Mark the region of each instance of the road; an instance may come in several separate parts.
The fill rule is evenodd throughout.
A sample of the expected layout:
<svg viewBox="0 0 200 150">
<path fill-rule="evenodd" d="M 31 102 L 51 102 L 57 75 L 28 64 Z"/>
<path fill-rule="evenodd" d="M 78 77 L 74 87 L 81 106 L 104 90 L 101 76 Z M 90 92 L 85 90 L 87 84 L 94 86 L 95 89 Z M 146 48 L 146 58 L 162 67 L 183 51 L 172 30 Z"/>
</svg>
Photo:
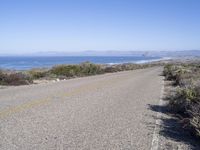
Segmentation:
<svg viewBox="0 0 200 150">
<path fill-rule="evenodd" d="M 110 149 L 117 150 L 126 149 L 147 150 L 151 149 L 156 119 L 157 112 L 149 109 L 149 105 L 158 105 L 162 86 L 163 77 L 159 75 L 163 72 L 161 67 L 156 67 L 152 68 L 142 69 L 137 70 L 106 74 L 80 78 L 72 79 L 64 81 L 33 85 L 14 87 L 9 87 L 4 89 L 0 89 L 0 150 L 41 150 L 68 149 L 73 150 L 77 149 L 106 150 Z"/>
</svg>

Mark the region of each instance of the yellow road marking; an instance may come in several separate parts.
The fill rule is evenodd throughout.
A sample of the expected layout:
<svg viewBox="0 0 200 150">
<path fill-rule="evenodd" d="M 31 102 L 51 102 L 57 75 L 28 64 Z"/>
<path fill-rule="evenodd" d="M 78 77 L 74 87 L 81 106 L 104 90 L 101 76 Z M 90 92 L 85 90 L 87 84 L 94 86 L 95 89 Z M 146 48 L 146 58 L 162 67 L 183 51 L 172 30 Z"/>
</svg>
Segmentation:
<svg viewBox="0 0 200 150">
<path fill-rule="evenodd" d="M 0 112 L 0 118 L 10 115 L 14 113 L 16 113 L 24 110 L 27 109 L 37 106 L 45 104 L 49 102 L 51 100 L 49 99 L 45 99 L 41 100 L 33 101 L 26 103 L 16 106 L 9 108 Z"/>
<path fill-rule="evenodd" d="M 4 110 L 2 111 L 0 111 L 0 118 L 7 117 L 5 116 L 11 115 L 18 112 L 35 107 L 41 105 L 43 105 L 50 102 L 51 100 L 50 96 L 49 98 L 37 100 L 35 100 L 25 103 L 15 106 L 12 107 Z M 84 85 L 80 87 L 66 93 L 61 94 L 62 97 L 75 95 L 75 94 L 86 91 L 90 90 L 94 90 L 96 86 L 97 87 L 103 87 L 104 85 L 110 83 L 108 82 L 112 82 L 116 83 L 119 82 L 118 78 L 112 78 L 112 80 L 106 81 L 105 80 L 100 82 L 95 83 L 87 85 Z"/>
</svg>

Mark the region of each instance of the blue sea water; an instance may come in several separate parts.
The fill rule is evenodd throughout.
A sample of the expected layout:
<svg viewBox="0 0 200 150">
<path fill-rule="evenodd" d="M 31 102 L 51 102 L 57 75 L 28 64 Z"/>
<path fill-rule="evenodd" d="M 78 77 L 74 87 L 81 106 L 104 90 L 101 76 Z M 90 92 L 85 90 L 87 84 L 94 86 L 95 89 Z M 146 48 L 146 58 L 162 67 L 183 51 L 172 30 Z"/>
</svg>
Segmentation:
<svg viewBox="0 0 200 150">
<path fill-rule="evenodd" d="M 155 57 L 135 56 L 67 56 L 43 57 L 30 57 L 26 56 L 22 57 L 13 57 L 15 56 L 3 57 L 4 56 L 0 57 L 0 68 L 5 69 L 25 70 L 34 68 L 38 68 L 51 67 L 55 65 L 62 64 L 80 64 L 80 63 L 88 61 L 97 64 L 112 64 L 131 63 L 140 63 L 153 61 L 161 59 L 160 57 Z"/>
</svg>

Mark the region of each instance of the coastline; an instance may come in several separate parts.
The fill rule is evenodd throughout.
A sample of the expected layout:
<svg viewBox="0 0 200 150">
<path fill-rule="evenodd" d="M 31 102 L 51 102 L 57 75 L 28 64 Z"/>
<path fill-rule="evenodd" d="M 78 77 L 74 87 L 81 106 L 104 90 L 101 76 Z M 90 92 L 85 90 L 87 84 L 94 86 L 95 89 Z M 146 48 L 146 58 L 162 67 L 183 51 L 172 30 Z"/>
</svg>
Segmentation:
<svg viewBox="0 0 200 150">
<path fill-rule="evenodd" d="M 90 76 L 101 74 L 118 72 L 132 70 L 140 69 L 157 66 L 163 66 L 168 63 L 181 63 L 188 62 L 192 61 L 192 59 L 186 58 L 179 58 L 164 57 L 157 59 L 153 59 L 138 61 L 137 63 L 129 62 L 120 63 L 114 64 L 96 64 L 88 62 L 83 63 L 79 64 L 70 64 L 56 65 L 52 67 L 46 68 L 36 68 L 25 70 L 16 70 L 0 69 L 0 85 L 7 86 L 14 85 L 14 86 L 18 85 L 31 84 L 38 84 L 52 82 L 58 82 L 62 80 L 68 80 L 68 79 L 81 77 Z"/>
<path fill-rule="evenodd" d="M 35 56 L 15 56 L 9 57 L 11 56 L 7 56 L 5 57 L 0 57 L 0 69 L 20 70 L 29 70 L 35 68 L 50 68 L 56 65 L 62 65 L 60 64 L 69 65 L 75 65 L 80 64 L 84 62 L 88 62 L 96 64 L 105 65 L 112 65 L 130 63 L 137 63 L 135 64 L 146 63 L 161 60 L 166 59 L 162 57 L 150 56 L 50 56 L 39 56 L 41 57 Z"/>
<path fill-rule="evenodd" d="M 97 74 L 102 74 L 118 72 L 133 70 L 142 69 L 156 66 L 160 66 L 163 65 L 161 61 L 156 61 L 158 62 L 155 62 L 139 64 L 128 63 L 111 65 L 103 64 L 95 64 L 88 62 L 83 63 L 74 65 L 59 65 L 49 68 L 43 69 L 45 68 L 40 68 L 27 70 L 23 71 L 9 70 L 0 70 L 0 85 L 7 86 L 27 85 L 32 84 L 37 84 L 51 82 L 58 82 L 61 80 L 68 80 L 68 79 L 81 77 L 99 75 Z"/>
</svg>

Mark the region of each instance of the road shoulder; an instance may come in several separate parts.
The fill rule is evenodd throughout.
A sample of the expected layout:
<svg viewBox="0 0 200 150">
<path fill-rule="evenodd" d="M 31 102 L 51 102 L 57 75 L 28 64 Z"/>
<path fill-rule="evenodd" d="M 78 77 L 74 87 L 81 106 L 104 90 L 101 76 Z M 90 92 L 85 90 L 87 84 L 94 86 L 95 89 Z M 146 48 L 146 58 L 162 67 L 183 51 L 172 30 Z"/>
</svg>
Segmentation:
<svg viewBox="0 0 200 150">
<path fill-rule="evenodd" d="M 167 95 L 169 91 L 172 87 L 169 83 L 165 81 L 164 84 L 164 89 L 162 94 L 162 98 L 159 105 L 152 105 L 151 104 L 150 109 L 157 112 L 156 125 L 154 132 L 154 138 L 153 136 L 152 146 L 151 150 L 199 150 L 200 148 L 198 139 L 193 136 L 190 132 L 183 128 L 183 126 L 180 122 L 180 121 L 177 117 L 170 113 L 169 107 L 167 105 L 167 100 L 164 100 Z"/>
</svg>

